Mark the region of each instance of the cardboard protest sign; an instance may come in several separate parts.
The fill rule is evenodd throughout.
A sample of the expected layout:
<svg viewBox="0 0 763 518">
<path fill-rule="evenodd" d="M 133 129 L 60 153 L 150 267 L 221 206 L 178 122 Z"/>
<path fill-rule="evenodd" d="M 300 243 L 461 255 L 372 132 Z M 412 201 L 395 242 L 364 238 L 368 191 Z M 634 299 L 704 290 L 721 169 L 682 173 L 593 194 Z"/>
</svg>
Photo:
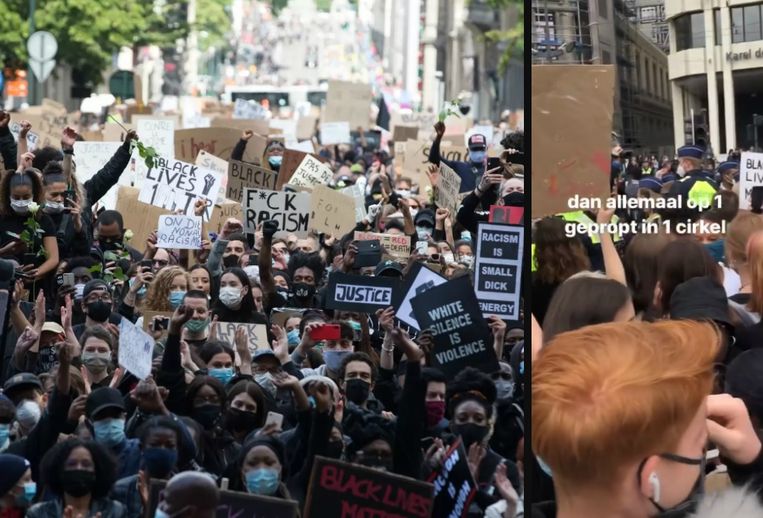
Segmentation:
<svg viewBox="0 0 763 518">
<path fill-rule="evenodd" d="M 438 367 L 448 376 L 454 376 L 468 366 L 476 367 L 487 373 L 498 371 L 498 362 L 493 345 L 493 341 L 490 329 L 483 318 L 477 298 L 468 276 L 462 276 L 430 289 L 425 294 L 412 298 L 411 304 L 420 329 L 432 329 L 435 346 L 432 357 Z"/>
<path fill-rule="evenodd" d="M 305 158 L 308 154 L 304 152 L 291 149 L 285 149 L 283 155 L 282 163 L 278 173 L 277 188 L 280 190 L 284 185 L 288 183 Z M 326 163 L 327 159 L 314 154 L 310 154 L 308 155 L 322 163 Z"/>
<path fill-rule="evenodd" d="M 337 237 L 343 236 L 355 228 L 355 203 L 353 198 L 323 185 L 318 185 L 313 190 L 310 196 L 311 201 L 310 210 L 310 229 L 320 233 L 325 233 Z"/>
<path fill-rule="evenodd" d="M 379 309 L 386 308 L 392 305 L 396 294 L 399 288 L 399 281 L 389 277 L 375 277 L 346 274 L 339 272 L 334 272 L 329 276 L 326 294 L 326 308 L 367 313 L 372 313 Z"/>
<path fill-rule="evenodd" d="M 440 162 L 440 173 L 438 185 L 435 191 L 436 195 L 435 202 L 438 207 L 450 210 L 451 217 L 457 214 L 460 203 L 459 195 L 461 183 L 461 179 L 455 171 L 443 162 Z"/>
<path fill-rule="evenodd" d="M 424 140 L 428 140 L 429 136 L 433 133 L 433 127 L 437 120 L 437 114 L 426 112 L 411 112 L 409 109 L 404 111 L 395 111 L 391 113 L 391 126 L 394 136 L 397 126 L 404 126 L 409 127 L 414 126 L 419 129 L 417 138 Z M 395 142 L 399 139 L 394 138 Z"/>
<path fill-rule="evenodd" d="M 368 128 L 370 123 L 370 109 L 372 102 L 372 93 L 371 86 L 367 84 L 330 80 L 328 86 L 325 109 L 322 118 L 322 122 L 336 122 L 347 121 L 352 128 Z"/>
<path fill-rule="evenodd" d="M 342 121 L 338 122 L 323 122 L 320 127 L 320 137 L 321 145 L 348 144 L 351 142 L 350 129 L 350 124 L 346 121 Z"/>
<path fill-rule="evenodd" d="M 296 138 L 300 140 L 310 140 L 314 135 L 318 118 L 309 115 L 300 117 L 297 123 L 296 132 Z"/>
<path fill-rule="evenodd" d="M 97 172 L 101 170 L 117 151 L 122 144 L 121 142 L 96 142 L 78 141 L 74 143 L 74 155 L 73 160 L 76 166 L 76 175 L 80 182 L 84 182 L 93 178 Z M 115 209 L 118 186 L 114 185 L 99 201 L 100 205 L 111 210 Z"/>
<path fill-rule="evenodd" d="M 103 137 L 104 142 L 123 142 L 127 132 L 118 124 L 111 122 L 107 122 L 104 126 L 102 131 Z M 124 126 L 127 130 L 134 129 L 134 125 L 130 124 L 123 123 L 122 126 Z"/>
<path fill-rule="evenodd" d="M 216 201 L 221 203 L 224 199 L 224 193 L 226 192 L 228 181 L 228 162 L 202 149 L 198 154 L 194 163 L 198 166 L 214 171 L 221 178 L 221 184 L 219 193 Z"/>
<path fill-rule="evenodd" d="M 120 322 L 118 361 L 119 365 L 123 367 L 138 378 L 143 380 L 151 374 L 151 370 L 153 357 L 153 350 L 155 343 L 154 338 L 133 324 L 128 319 L 124 318 Z"/>
<path fill-rule="evenodd" d="M 235 119 L 256 119 L 263 120 L 268 117 L 267 110 L 261 105 L 255 101 L 247 100 L 241 98 L 235 99 L 233 117 Z"/>
<path fill-rule="evenodd" d="M 291 186 L 298 186 L 311 187 L 321 185 L 327 185 L 333 178 L 333 173 L 329 167 L 323 164 L 311 155 L 305 155 L 302 161 L 288 182 Z"/>
<path fill-rule="evenodd" d="M 116 206 L 116 210 L 122 214 L 124 223 L 124 228 L 129 229 L 134 233 L 131 242 L 135 247 L 140 248 L 144 247 L 146 240 L 150 233 L 156 230 L 156 224 L 160 215 L 167 214 L 171 211 L 143 203 L 138 200 L 140 191 L 138 188 L 129 187 L 121 185 L 117 187 L 118 191 Z"/>
<path fill-rule="evenodd" d="M 141 141 L 144 145 L 153 147 L 157 152 L 159 156 L 170 160 L 175 158 L 175 146 L 174 139 L 175 123 L 172 118 L 139 118 L 136 123 L 136 129 Z M 148 169 L 143 160 L 139 159 L 137 162 L 137 179 L 142 180 L 147 173 Z M 137 148 L 134 152 L 134 156 L 138 157 Z"/>
<path fill-rule="evenodd" d="M 533 127 L 532 160 L 533 168 L 532 217 L 537 218 L 568 211 L 568 198 L 575 195 L 583 197 L 604 199 L 609 196 L 610 158 L 614 87 L 614 67 L 610 65 L 533 65 L 532 70 L 532 115 Z"/>
<path fill-rule="evenodd" d="M 480 308 L 485 316 L 495 314 L 505 320 L 518 321 L 521 295 L 522 263 L 524 240 L 524 226 L 515 226 L 480 223 L 478 227 L 474 284 L 474 289 L 478 299 Z"/>
<path fill-rule="evenodd" d="M 187 215 L 194 215 L 194 205 L 197 199 L 204 198 L 207 204 L 204 216 L 205 221 L 210 219 L 213 203 L 217 198 L 220 189 L 221 181 L 220 177 L 208 169 L 177 160 L 167 160 L 162 157 L 158 157 L 152 169 L 148 170 L 146 177 L 142 184 L 139 201 L 173 211 L 180 210 Z"/>
<path fill-rule="evenodd" d="M 520 224 L 524 213 L 524 207 L 502 206 L 491 205 L 488 220 L 489 223 L 505 224 L 513 224 L 515 225 Z"/>
<path fill-rule="evenodd" d="M 250 351 L 253 355 L 259 349 L 264 349 L 271 350 L 267 337 L 267 326 L 263 324 L 233 323 L 229 322 L 216 322 L 212 326 L 211 332 L 215 334 L 216 339 L 230 344 L 235 346 L 235 334 L 237 329 L 242 328 L 246 330 L 248 343 Z"/>
<path fill-rule="evenodd" d="M 304 140 L 302 141 L 285 141 L 285 148 L 311 154 L 315 152 L 315 147 L 311 140 Z"/>
<path fill-rule="evenodd" d="M 431 516 L 433 501 L 433 488 L 431 484 L 403 476 L 337 460 L 316 456 L 314 461 L 305 508 L 305 518 L 342 517 L 364 517 L 427 518 Z"/>
<path fill-rule="evenodd" d="M 244 228 L 247 233 L 254 234 L 258 226 L 266 221 L 273 220 L 277 221 L 279 230 L 295 233 L 298 237 L 306 237 L 308 233 L 310 214 L 310 193 L 296 193 L 246 188 L 244 192 L 242 203 Z"/>
<path fill-rule="evenodd" d="M 454 517 L 452 518 L 466 516 L 472 501 L 478 489 L 470 470 L 465 449 L 461 437 L 458 437 L 444 454 L 441 463 L 441 468 L 430 475 L 426 480 L 434 485 L 434 493 L 433 516 Z"/>
<path fill-rule="evenodd" d="M 402 298 L 395 304 L 396 318 L 411 327 L 417 330 L 421 330 L 412 306 L 410 301 L 414 298 L 429 290 L 446 283 L 447 279 L 435 272 L 419 263 L 415 263 L 410 270 L 406 278 L 400 293 L 404 294 Z"/>
<path fill-rule="evenodd" d="M 297 139 L 297 127 L 298 121 L 291 119 L 271 119 L 269 122 L 270 131 L 271 133 L 275 130 L 280 130 L 286 139 Z"/>
<path fill-rule="evenodd" d="M 226 192 L 226 198 L 236 201 L 242 200 L 244 189 L 248 187 L 259 188 L 270 190 L 276 190 L 277 173 L 251 164 L 230 159 L 227 173 L 228 185 Z"/>
<path fill-rule="evenodd" d="M 410 256 L 411 246 L 411 237 L 406 235 L 398 235 L 378 233 L 355 231 L 354 239 L 359 241 L 368 240 L 379 240 L 385 252 L 393 257 L 401 259 L 406 259 Z"/>
<path fill-rule="evenodd" d="M 743 210 L 750 210 L 751 206 L 752 187 L 763 186 L 763 153 L 744 152 L 741 154 L 740 167 L 739 208 Z"/>
<path fill-rule="evenodd" d="M 207 226 L 209 232 L 213 232 L 219 235 L 221 232 L 225 222 L 229 219 L 233 218 L 243 222 L 243 211 L 241 203 L 225 199 L 223 202 L 215 204 L 215 209 L 213 210 L 212 217 Z"/>
<path fill-rule="evenodd" d="M 168 215 L 161 215 L 158 221 L 157 245 L 159 248 L 174 249 L 184 249 L 195 250 L 200 249 L 201 243 L 202 221 L 200 217 L 194 216 Z"/>
<path fill-rule="evenodd" d="M 219 500 L 216 511 L 215 518 L 254 518 L 258 517 L 279 518 L 297 518 L 300 504 L 296 501 L 238 491 L 219 490 Z M 152 479 L 150 480 L 148 508 L 146 516 L 154 516 L 160 501 L 161 492 L 165 489 L 167 482 L 163 480 Z"/>
<path fill-rule="evenodd" d="M 199 128 L 178 130 L 174 132 L 175 150 L 175 158 L 187 162 L 194 162 L 199 152 L 203 150 L 215 156 L 226 160 L 230 158 L 232 153 L 242 134 L 240 130 L 223 127 L 215 127 L 211 128 Z M 267 142 L 265 138 L 255 134 L 248 142 L 243 155 L 243 160 L 260 166 Z"/>
<path fill-rule="evenodd" d="M 27 139 L 27 146 L 29 151 L 33 151 L 37 148 L 37 144 L 39 139 L 39 135 L 35 132 L 30 130 L 27 134 L 26 141 Z M 13 120 L 9 125 L 10 132 L 13 136 L 15 141 L 18 142 L 21 129 L 21 125 L 19 121 Z"/>
<path fill-rule="evenodd" d="M 355 202 L 355 223 L 362 221 L 366 217 L 367 213 L 365 205 L 365 190 L 361 185 L 355 184 L 338 190 L 342 193 L 353 198 Z"/>
<path fill-rule="evenodd" d="M 415 140 L 418 138 L 419 130 L 418 126 L 411 126 L 399 125 L 394 127 L 393 134 L 393 140 L 395 143 L 400 142 L 405 142 L 410 139 L 411 140 Z"/>
<path fill-rule="evenodd" d="M 173 314 L 173 312 L 159 312 L 144 310 L 142 310 L 142 320 L 143 318 L 142 327 L 143 331 L 150 334 L 152 331 L 150 327 L 152 322 L 155 317 L 170 318 Z"/>
<path fill-rule="evenodd" d="M 242 119 L 237 119 L 221 117 L 213 117 L 211 123 L 211 128 L 219 127 L 234 128 L 238 130 L 240 135 L 244 130 L 251 130 L 257 135 L 265 136 L 269 134 L 269 122 L 266 120 Z"/>
</svg>

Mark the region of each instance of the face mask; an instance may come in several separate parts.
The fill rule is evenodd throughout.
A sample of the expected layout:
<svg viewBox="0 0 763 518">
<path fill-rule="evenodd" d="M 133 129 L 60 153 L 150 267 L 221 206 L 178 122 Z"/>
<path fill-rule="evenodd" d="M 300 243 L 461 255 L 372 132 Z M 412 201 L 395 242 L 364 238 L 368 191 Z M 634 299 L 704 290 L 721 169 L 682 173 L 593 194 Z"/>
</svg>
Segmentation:
<svg viewBox="0 0 763 518">
<path fill-rule="evenodd" d="M 109 352 L 102 353 L 89 351 L 84 351 L 81 356 L 82 362 L 92 373 L 99 374 L 106 369 L 111 360 L 111 353 Z"/>
<path fill-rule="evenodd" d="M 377 455 L 372 455 L 368 456 L 364 455 L 360 455 L 355 463 L 380 471 L 388 472 L 392 470 L 392 459 L 387 457 L 381 457 Z"/>
<path fill-rule="evenodd" d="M 280 476 L 279 472 L 274 469 L 266 468 L 259 468 L 247 472 L 245 475 L 247 491 L 252 494 L 269 495 L 273 495 L 278 488 Z"/>
<path fill-rule="evenodd" d="M 225 287 L 220 289 L 219 296 L 220 302 L 230 309 L 238 309 L 241 303 L 242 299 L 241 289 L 234 287 Z"/>
<path fill-rule="evenodd" d="M 23 485 L 23 492 L 16 496 L 16 504 L 20 507 L 24 508 L 29 507 L 32 503 L 36 495 L 37 488 L 36 483 L 32 481 L 33 482 L 28 482 Z"/>
<path fill-rule="evenodd" d="M 258 417 L 254 412 L 244 411 L 235 408 L 231 408 L 226 412 L 225 419 L 225 428 L 231 431 L 248 432 L 254 429 L 257 425 Z"/>
<path fill-rule="evenodd" d="M 426 401 L 425 403 L 427 415 L 427 424 L 430 429 L 435 426 L 444 418 L 445 412 L 445 401 L 436 400 L 438 401 Z"/>
<path fill-rule="evenodd" d="M 482 426 L 472 423 L 462 424 L 454 425 L 453 428 L 454 433 L 461 436 L 466 449 L 468 449 L 472 444 L 482 442 L 487 435 L 489 430 L 487 426 Z"/>
<path fill-rule="evenodd" d="M 331 441 L 328 445 L 326 451 L 326 456 L 330 458 L 337 459 L 341 459 L 343 452 L 344 445 L 342 441 Z"/>
<path fill-rule="evenodd" d="M 114 251 L 121 248 L 121 238 L 113 237 L 109 237 L 107 238 L 103 238 L 99 239 L 99 246 L 102 251 Z"/>
<path fill-rule="evenodd" d="M 262 388 L 268 392 L 273 396 L 275 396 L 277 389 L 276 385 L 273 383 L 273 379 L 272 375 L 268 372 L 265 373 L 255 374 L 254 378 L 257 384 Z"/>
<path fill-rule="evenodd" d="M 685 176 L 686 172 L 682 166 L 680 164 L 677 168 L 676 173 L 679 177 L 683 178 Z"/>
<path fill-rule="evenodd" d="M 417 216 L 418 210 L 419 209 L 412 208 L 410 210 L 411 217 L 415 219 L 416 214 Z"/>
<path fill-rule="evenodd" d="M 38 422 L 41 416 L 41 408 L 37 402 L 29 400 L 24 400 L 17 406 L 16 413 L 16 419 L 25 430 L 31 430 Z"/>
<path fill-rule="evenodd" d="M 471 268 L 473 264 L 473 256 L 466 255 L 462 255 L 460 256 L 459 257 L 459 261 L 467 266 L 467 268 Z"/>
<path fill-rule="evenodd" d="M 357 405 L 361 405 L 368 399 L 370 390 L 370 384 L 363 380 L 358 378 L 345 381 L 345 392 L 347 399 Z"/>
<path fill-rule="evenodd" d="M 210 429 L 214 427 L 218 420 L 221 412 L 221 406 L 213 404 L 206 404 L 192 408 L 191 417 L 205 428 Z"/>
<path fill-rule="evenodd" d="M 172 309 L 175 310 L 181 305 L 186 294 L 186 291 L 172 291 L 169 295 L 169 302 Z"/>
<path fill-rule="evenodd" d="M 81 497 L 91 493 L 91 488 L 95 482 L 95 474 L 93 471 L 79 470 L 65 470 L 61 478 L 64 492 L 74 497 Z"/>
<path fill-rule="evenodd" d="M 295 346 L 299 345 L 300 341 L 301 341 L 299 333 L 299 330 L 296 328 L 287 333 L 287 337 L 288 345 L 291 346 Z"/>
<path fill-rule="evenodd" d="M 95 421 L 93 424 L 94 433 L 96 442 L 101 443 L 109 447 L 115 447 L 122 443 L 126 438 L 124 429 L 125 423 L 125 419 L 104 419 L 99 421 Z"/>
<path fill-rule="evenodd" d="M 710 243 L 705 243 L 705 247 L 716 262 L 723 262 L 724 258 L 724 240 L 717 240 Z"/>
<path fill-rule="evenodd" d="M 516 192 L 512 192 L 507 194 L 502 198 L 504 206 L 519 207 L 523 207 L 525 198 L 524 193 Z"/>
<path fill-rule="evenodd" d="M 323 358 L 326 365 L 328 369 L 336 373 L 340 370 L 343 359 L 354 352 L 352 351 L 323 351 Z"/>
<path fill-rule="evenodd" d="M 89 303 L 86 307 L 89 318 L 96 322 L 102 323 L 107 321 L 111 313 L 112 305 L 108 303 L 101 300 Z"/>
<path fill-rule="evenodd" d="M 426 241 L 431 236 L 432 232 L 432 228 L 428 227 L 418 226 L 415 227 L 416 230 L 417 238 L 422 241 Z"/>
<path fill-rule="evenodd" d="M 454 263 L 455 261 L 454 255 L 451 253 L 445 253 L 444 255 L 443 253 L 443 258 L 446 264 Z"/>
<path fill-rule="evenodd" d="M 497 392 L 497 399 L 501 400 L 505 400 L 509 399 L 513 396 L 514 388 L 514 382 L 507 380 L 500 379 L 495 381 L 496 388 Z"/>
<path fill-rule="evenodd" d="M 360 322 L 355 321 L 351 320 L 352 321 L 348 321 L 349 325 L 351 326 L 354 331 L 359 332 L 362 330 Z"/>
<path fill-rule="evenodd" d="M 315 286 L 304 283 L 294 283 L 292 286 L 293 293 L 296 298 L 303 299 L 308 299 L 313 297 L 315 293 Z"/>
<path fill-rule="evenodd" d="M 284 156 L 275 155 L 268 158 L 268 162 L 270 166 L 277 170 L 281 165 L 283 157 Z"/>
<path fill-rule="evenodd" d="M 17 200 L 11 199 L 11 207 L 13 211 L 17 214 L 27 214 L 29 211 L 29 207 L 33 200 Z"/>
<path fill-rule="evenodd" d="M 276 293 L 285 299 L 288 299 L 290 295 L 290 291 L 286 288 L 276 288 Z"/>
<path fill-rule="evenodd" d="M 234 374 L 233 368 L 228 368 L 213 368 L 208 370 L 208 374 L 212 377 L 219 380 L 224 386 L 232 379 Z"/>
<path fill-rule="evenodd" d="M 153 478 L 165 479 L 175 467 L 177 461 L 178 453 L 176 449 L 172 449 L 156 447 L 147 447 L 143 452 L 143 463 L 150 476 Z"/>
<path fill-rule="evenodd" d="M 485 159 L 487 154 L 486 151 L 469 151 L 469 159 L 472 164 L 481 164 Z"/>
<path fill-rule="evenodd" d="M 136 296 L 139 298 L 145 298 L 145 296 L 147 292 L 147 288 L 145 284 L 137 291 Z M 131 279 L 130 282 L 131 287 L 135 282 L 135 279 Z M 83 286 L 82 284 L 83 288 L 84 290 L 84 284 Z"/>
<path fill-rule="evenodd" d="M 665 508 L 660 505 L 659 500 L 659 493 L 648 500 L 659 510 L 659 513 L 653 516 L 661 518 L 682 518 L 691 515 L 696 509 L 701 498 L 704 493 L 705 469 L 706 459 L 704 455 L 700 458 L 690 458 L 672 454 L 660 454 L 659 456 L 668 460 L 684 464 L 699 466 L 699 475 L 696 482 L 687 496 L 683 501 L 670 508 Z M 642 464 L 637 474 L 640 481 L 641 474 Z"/>
<path fill-rule="evenodd" d="M 401 197 L 406 198 L 410 196 L 410 190 L 397 190 L 396 193 Z"/>
<path fill-rule="evenodd" d="M 223 264 L 225 268 L 229 268 L 238 267 L 240 262 L 240 258 L 238 255 L 232 254 L 223 258 Z"/>
<path fill-rule="evenodd" d="M 47 214 L 58 214 L 62 213 L 65 207 L 63 203 L 55 202 L 46 202 L 43 211 Z"/>
<path fill-rule="evenodd" d="M 186 329 L 190 332 L 194 334 L 198 334 L 203 332 L 207 328 L 209 323 L 209 319 L 207 318 L 202 320 L 192 319 L 188 321 L 185 325 Z"/>
<path fill-rule="evenodd" d="M 10 429 L 10 425 L 8 424 L 0 424 L 0 448 L 4 446 L 6 446 L 5 445 L 9 438 Z"/>
<path fill-rule="evenodd" d="M 283 259 L 284 263 L 288 265 L 290 259 L 290 255 L 289 253 L 285 253 L 283 256 Z"/>
</svg>

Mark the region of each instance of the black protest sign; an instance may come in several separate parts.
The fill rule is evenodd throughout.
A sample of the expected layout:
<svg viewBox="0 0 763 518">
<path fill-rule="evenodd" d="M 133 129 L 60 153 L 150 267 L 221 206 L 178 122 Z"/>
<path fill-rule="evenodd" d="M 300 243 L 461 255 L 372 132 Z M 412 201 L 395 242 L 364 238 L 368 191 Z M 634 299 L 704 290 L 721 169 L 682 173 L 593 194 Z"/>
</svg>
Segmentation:
<svg viewBox="0 0 763 518">
<path fill-rule="evenodd" d="M 341 517 L 430 518 L 433 500 L 433 485 L 415 479 L 318 456 L 315 459 L 305 507 L 305 518 Z"/>
<path fill-rule="evenodd" d="M 491 332 L 482 316 L 475 293 L 468 276 L 463 276 L 431 289 L 411 300 L 411 304 L 421 330 L 432 329 L 435 344 L 433 355 L 436 364 L 447 376 L 454 376 L 469 365 L 490 373 L 498 370 L 498 363 L 494 349 Z"/>
<path fill-rule="evenodd" d="M 468 513 L 471 502 L 477 491 L 477 486 L 469 468 L 466 451 L 459 436 L 446 452 L 443 458 L 441 468 L 430 475 L 427 480 L 434 484 L 434 497 L 433 516 L 439 516 L 453 518 L 465 517 Z"/>
<path fill-rule="evenodd" d="M 260 188 L 275 191 L 277 182 L 278 175 L 274 172 L 255 165 L 235 160 L 229 160 L 228 165 L 228 182 L 226 190 L 226 198 L 240 202 L 243 198 L 243 192 L 245 188 Z"/>
<path fill-rule="evenodd" d="M 299 237 L 306 237 L 308 233 L 309 218 L 311 201 L 309 193 L 296 193 L 257 189 L 245 189 L 242 204 L 244 215 L 244 228 L 247 233 L 254 234 L 258 226 L 266 221 L 273 220 L 277 221 L 279 230 L 295 233 Z"/>
<path fill-rule="evenodd" d="M 334 272 L 329 277 L 328 287 L 326 293 L 326 308 L 367 313 L 372 313 L 381 308 L 387 308 L 393 304 L 399 288 L 399 281 L 395 279 L 386 277 L 375 277 L 345 274 L 340 272 Z"/>
<path fill-rule="evenodd" d="M 524 241 L 524 227 L 498 224 L 482 223 L 478 226 L 474 288 L 483 315 L 496 315 L 507 321 L 518 321 L 521 292 L 522 260 Z"/>
</svg>

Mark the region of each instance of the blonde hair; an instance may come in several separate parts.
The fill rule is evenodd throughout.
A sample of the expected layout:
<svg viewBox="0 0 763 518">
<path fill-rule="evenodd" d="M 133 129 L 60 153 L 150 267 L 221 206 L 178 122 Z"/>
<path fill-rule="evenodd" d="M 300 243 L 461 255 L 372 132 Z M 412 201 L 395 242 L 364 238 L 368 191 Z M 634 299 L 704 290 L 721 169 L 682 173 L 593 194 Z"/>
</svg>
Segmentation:
<svg viewBox="0 0 763 518">
<path fill-rule="evenodd" d="M 673 450 L 713 387 L 713 364 L 719 350 L 721 338 L 719 331 L 712 324 L 684 321 L 663 321 L 658 323 L 631 322 L 595 325 L 559 335 L 540 351 L 532 370 L 532 449 L 552 468 L 555 483 L 564 491 L 574 491 L 575 487 L 596 485 L 605 489 L 621 482 L 620 470 L 649 456 Z"/>
<path fill-rule="evenodd" d="M 750 300 L 747 306 L 752 311 L 762 314 L 763 310 L 763 231 L 759 231 L 754 233 L 749 237 L 746 248 L 746 257 L 750 268 L 751 278 L 751 287 L 752 287 Z"/>
<path fill-rule="evenodd" d="M 739 211 L 738 213 L 729 224 L 727 230 L 724 240 L 725 257 L 730 266 L 736 267 L 748 264 L 747 246 L 751 236 L 756 232 L 763 231 L 763 217 L 748 211 Z"/>
<path fill-rule="evenodd" d="M 151 311 L 172 311 L 169 301 L 169 295 L 172 283 L 177 276 L 184 275 L 189 287 L 191 284 L 190 274 L 181 267 L 177 266 L 167 266 L 159 271 L 149 286 L 143 305 L 143 309 Z"/>
</svg>

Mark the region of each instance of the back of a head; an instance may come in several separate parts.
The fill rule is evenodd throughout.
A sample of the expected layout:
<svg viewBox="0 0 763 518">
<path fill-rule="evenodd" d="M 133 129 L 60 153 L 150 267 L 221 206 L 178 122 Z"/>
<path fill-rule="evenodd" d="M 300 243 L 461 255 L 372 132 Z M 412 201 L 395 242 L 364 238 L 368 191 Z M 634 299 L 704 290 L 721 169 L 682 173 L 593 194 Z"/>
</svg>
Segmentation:
<svg viewBox="0 0 763 518">
<path fill-rule="evenodd" d="M 166 490 L 172 490 L 173 507 L 177 501 L 177 509 L 171 509 L 176 512 L 186 507 L 193 507 L 195 511 L 194 518 L 207 518 L 216 516 L 216 511 L 219 500 L 219 490 L 213 478 L 206 473 L 190 471 L 184 471 L 175 475 L 168 481 Z"/>
<path fill-rule="evenodd" d="M 622 485 L 625 471 L 631 468 L 634 472 L 642 459 L 674 449 L 711 391 L 713 380 L 713 365 L 719 346 L 719 333 L 712 325 L 694 322 L 666 322 L 652 323 L 636 322 L 597 325 L 558 335 L 549 346 L 542 349 L 532 368 L 532 450 L 551 467 L 556 490 L 569 495 L 580 489 L 603 491 Z"/>
<path fill-rule="evenodd" d="M 628 285 L 633 292 L 633 301 L 636 312 L 646 311 L 652 304 L 654 293 L 654 289 L 658 279 L 657 274 L 659 259 L 662 252 L 666 245 L 675 239 L 665 231 L 661 230 L 655 233 L 640 233 L 635 235 L 627 246 L 623 262 Z"/>
<path fill-rule="evenodd" d="M 535 231 L 537 274 L 541 281 L 549 284 L 562 282 L 570 276 L 590 267 L 590 262 L 582 242 L 576 237 L 567 237 L 565 230 L 566 222 L 560 218 L 550 217 L 538 221 L 535 225 Z"/>
<path fill-rule="evenodd" d="M 722 284 L 721 269 L 703 245 L 694 239 L 688 238 L 679 238 L 665 246 L 659 259 L 658 266 L 658 280 L 661 294 L 660 299 L 660 311 L 665 313 L 669 307 L 672 294 L 676 286 L 694 277 L 708 276 Z"/>
<path fill-rule="evenodd" d="M 615 319 L 616 314 L 630 302 L 630 293 L 627 287 L 613 279 L 593 277 L 589 275 L 583 275 L 578 277 L 570 278 L 559 286 L 553 296 L 543 322 L 543 331 L 544 339 L 549 340 L 561 333 L 578 329 L 585 326 L 611 322 Z"/>
<path fill-rule="evenodd" d="M 748 259 L 746 253 L 747 242 L 752 234 L 759 231 L 763 231 L 763 216 L 747 211 L 740 211 L 728 225 L 726 234 L 724 240 L 725 256 L 726 260 L 732 268 L 738 270 L 747 264 Z"/>
</svg>

